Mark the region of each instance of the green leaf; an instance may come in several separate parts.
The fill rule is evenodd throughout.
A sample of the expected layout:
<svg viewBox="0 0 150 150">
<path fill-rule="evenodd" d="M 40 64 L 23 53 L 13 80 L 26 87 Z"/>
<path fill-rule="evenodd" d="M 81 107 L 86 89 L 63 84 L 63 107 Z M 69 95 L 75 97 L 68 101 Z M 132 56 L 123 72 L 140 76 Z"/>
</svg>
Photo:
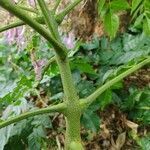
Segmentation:
<svg viewBox="0 0 150 150">
<path fill-rule="evenodd" d="M 35 116 L 34 119 L 31 124 L 35 126 L 39 126 L 39 125 L 44 127 L 45 128 L 52 128 L 52 124 L 50 119 L 48 115 L 37 115 L 39 116 Z"/>
<path fill-rule="evenodd" d="M 130 8 L 130 7 L 127 1 L 125 0 L 113 0 L 112 2 L 111 0 L 110 7 L 113 12 L 115 12 L 122 11 Z"/>
<path fill-rule="evenodd" d="M 84 48 L 82 49 L 89 50 L 93 50 L 99 48 L 99 39 L 96 37 L 92 40 L 93 41 L 89 43 L 85 43 L 80 46 Z"/>
<path fill-rule="evenodd" d="M 144 20 L 143 24 L 143 28 L 144 32 L 146 35 L 150 35 L 150 20 L 147 16 Z"/>
<path fill-rule="evenodd" d="M 150 50 L 147 50 L 147 52 L 145 51 L 131 51 L 124 53 L 115 60 L 114 63 L 120 65 L 118 64 L 123 64 L 128 63 L 128 62 L 136 59 L 137 58 L 142 57 L 140 56 L 145 56 L 146 52 L 148 54 L 150 51 Z"/>
<path fill-rule="evenodd" d="M 13 127 L 13 125 L 10 125 L 10 126 L 0 129 L 0 150 L 3 150 L 4 148 L 4 147 L 8 141 L 10 136 L 11 131 Z"/>
<path fill-rule="evenodd" d="M 4 150 L 25 150 L 26 148 L 25 144 L 23 140 L 23 138 L 22 140 L 19 136 L 15 136 L 13 137 L 8 141 L 10 142 L 6 144 L 4 148 Z"/>
<path fill-rule="evenodd" d="M 132 0 L 132 3 L 131 14 L 136 10 L 142 1 L 143 0 Z"/>
<path fill-rule="evenodd" d="M 37 35 L 33 35 L 32 40 L 33 48 L 37 48 L 39 45 L 40 41 L 40 37 Z"/>
<path fill-rule="evenodd" d="M 30 136 L 28 138 L 28 140 L 29 150 L 41 150 L 41 145 L 40 138 L 35 135 L 35 133 L 34 133 L 30 134 Z"/>
<path fill-rule="evenodd" d="M 143 124 L 148 125 L 150 124 L 150 114 L 149 116 L 150 112 L 150 89 L 144 88 L 146 89 L 141 90 L 135 89 L 131 89 L 134 91 L 130 91 L 130 95 L 126 97 L 122 106 L 122 108 L 124 108 L 127 112 L 128 110 L 129 117 L 132 119 L 137 120 Z"/>
<path fill-rule="evenodd" d="M 136 19 L 134 23 L 134 27 L 138 28 L 141 27 L 143 21 L 144 15 L 145 14 L 140 14 Z"/>
<path fill-rule="evenodd" d="M 107 4 L 106 0 L 99 0 L 98 3 L 98 14 L 101 18 L 103 20 L 105 15 L 107 12 L 109 8 Z"/>
<path fill-rule="evenodd" d="M 138 35 L 134 36 L 129 34 L 125 34 L 123 38 L 123 50 L 126 51 L 134 51 L 132 50 L 137 51 L 141 50 L 144 51 L 148 49 L 149 49 L 150 38 L 149 38 L 143 34 Z"/>
<path fill-rule="evenodd" d="M 87 111 L 83 113 L 83 115 L 81 119 L 81 121 L 85 128 L 89 129 L 94 132 L 97 132 L 99 130 L 100 124 L 100 120 L 99 116 L 95 113 L 91 111 L 87 110 Z"/>
<path fill-rule="evenodd" d="M 101 12 L 105 4 L 106 0 L 98 0 L 98 14 L 100 15 Z"/>
<path fill-rule="evenodd" d="M 107 51 L 101 51 L 100 55 L 99 53 L 100 57 L 100 60 L 102 64 L 108 64 L 111 58 L 113 57 L 114 53 L 115 52 L 111 51 L 105 50 Z"/>
<path fill-rule="evenodd" d="M 80 97 L 82 98 L 89 95 L 90 94 L 95 90 L 95 88 L 92 82 L 91 82 L 87 80 L 81 80 L 77 86 Z"/>
<path fill-rule="evenodd" d="M 22 131 L 24 131 L 26 129 L 28 121 L 26 119 L 24 120 L 23 120 L 17 123 L 13 128 L 11 132 L 11 137 L 16 135 L 19 136 L 21 135 Z M 29 128 L 28 129 L 29 131 Z"/>
<path fill-rule="evenodd" d="M 148 0 L 144 0 L 144 6 L 145 10 L 149 13 L 150 11 L 150 1 Z"/>
<path fill-rule="evenodd" d="M 102 79 L 103 84 L 109 77 L 111 77 L 114 73 L 114 69 L 111 69 L 107 71 L 104 75 Z"/>
<path fill-rule="evenodd" d="M 123 88 L 123 84 L 121 80 L 120 82 L 115 83 L 111 88 L 112 89 L 119 89 Z"/>
<path fill-rule="evenodd" d="M 106 106 L 112 102 L 112 91 L 111 90 L 107 90 L 102 94 L 100 95 L 98 99 L 101 110 L 103 110 Z"/>
<path fill-rule="evenodd" d="M 59 69 L 56 63 L 52 63 L 48 73 L 52 76 L 57 76 L 59 73 Z"/>
<path fill-rule="evenodd" d="M 84 73 L 95 74 L 96 74 L 94 70 L 90 64 L 84 59 L 76 59 L 72 61 L 71 64 L 71 69 L 77 69 Z"/>
<path fill-rule="evenodd" d="M 150 137 L 148 136 L 149 137 L 144 137 L 140 139 L 139 140 L 138 142 L 141 148 L 141 150 L 148 150 L 150 147 Z"/>
<path fill-rule="evenodd" d="M 28 138 L 29 150 L 41 150 L 42 142 L 43 142 L 43 138 L 46 138 L 46 135 L 44 131 L 43 130 L 42 126 L 40 126 L 38 127 L 33 129 L 33 131 L 29 136 Z"/>
<path fill-rule="evenodd" d="M 115 14 L 110 13 L 112 12 L 108 12 L 104 17 L 104 27 L 106 32 L 107 32 L 111 39 L 115 37 L 118 29 L 119 27 L 119 17 Z"/>
<path fill-rule="evenodd" d="M 139 7 L 137 7 L 137 9 L 132 13 L 131 14 L 132 16 L 131 21 L 136 19 L 139 15 L 139 13 L 140 15 L 142 10 L 143 12 L 143 5 L 139 5 Z"/>
<path fill-rule="evenodd" d="M 24 76 L 22 76 L 20 80 L 17 82 L 16 86 L 13 86 L 13 90 L 12 87 L 10 92 L 9 89 L 7 93 L 5 93 L 5 94 L 1 99 L 0 97 L 0 101 L 1 105 L 3 103 L 9 103 L 9 104 L 13 102 L 18 101 L 19 99 L 24 97 L 25 93 L 27 93 L 28 90 L 32 87 L 32 83 L 31 80 Z"/>
</svg>

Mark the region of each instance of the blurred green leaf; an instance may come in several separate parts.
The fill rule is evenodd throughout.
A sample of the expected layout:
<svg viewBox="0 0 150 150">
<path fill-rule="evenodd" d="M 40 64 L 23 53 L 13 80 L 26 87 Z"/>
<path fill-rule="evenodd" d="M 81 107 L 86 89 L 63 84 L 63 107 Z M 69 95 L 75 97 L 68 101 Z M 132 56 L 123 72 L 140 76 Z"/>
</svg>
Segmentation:
<svg viewBox="0 0 150 150">
<path fill-rule="evenodd" d="M 39 126 L 43 126 L 45 128 L 52 128 L 52 123 L 48 115 L 37 115 L 39 116 L 35 116 L 33 121 L 32 121 L 31 125 L 34 125 L 35 127 L 41 125 Z"/>
<path fill-rule="evenodd" d="M 106 90 L 105 92 L 100 95 L 97 102 L 98 102 L 101 109 L 101 110 L 105 110 L 103 109 L 112 102 L 112 91 L 110 90 Z"/>
<path fill-rule="evenodd" d="M 98 38 L 95 37 L 91 42 L 87 43 L 80 44 L 82 45 L 80 46 L 84 48 L 82 49 L 89 50 L 87 51 L 92 50 L 99 48 L 99 42 Z"/>
<path fill-rule="evenodd" d="M 46 138 L 46 134 L 44 129 L 43 126 L 39 125 L 40 126 L 35 126 L 37 127 L 33 128 L 33 132 L 28 136 L 28 140 L 29 150 L 41 150 L 43 143 L 44 138 Z"/>
<path fill-rule="evenodd" d="M 83 115 L 81 119 L 81 123 L 85 126 L 84 127 L 94 132 L 97 132 L 100 128 L 100 120 L 99 116 L 95 113 L 91 111 L 88 111 L 87 109 L 87 111 L 83 113 Z"/>
<path fill-rule="evenodd" d="M 149 12 L 150 10 L 150 4 L 149 0 L 144 0 L 144 6 L 146 11 Z"/>
<path fill-rule="evenodd" d="M 148 150 L 150 147 L 150 137 L 148 136 L 146 137 L 140 138 L 138 142 L 138 143 L 140 146 L 141 150 Z"/>
<path fill-rule="evenodd" d="M 81 98 L 85 97 L 91 94 L 95 89 L 95 88 L 92 82 L 84 80 L 82 80 L 82 82 L 81 80 L 77 86 L 79 94 Z"/>
<path fill-rule="evenodd" d="M 142 26 L 144 15 L 145 14 L 140 14 L 136 19 L 134 23 L 134 27 L 138 28 Z"/>
<path fill-rule="evenodd" d="M 130 117 L 131 118 L 139 121 L 143 123 L 144 124 L 150 124 L 150 109 L 146 109 L 149 108 L 150 108 L 150 89 L 145 89 L 140 91 L 140 90 L 135 89 L 130 95 L 124 102 L 122 106 L 125 110 L 127 110 Z"/>
<path fill-rule="evenodd" d="M 72 61 L 71 62 L 71 68 L 73 69 L 77 69 L 84 73 L 96 74 L 93 68 L 92 67 L 86 60 L 82 59 L 76 59 Z"/>
<path fill-rule="evenodd" d="M 103 8 L 105 4 L 106 0 L 98 0 L 98 14 L 100 15 Z"/>
<path fill-rule="evenodd" d="M 110 3 L 111 10 L 114 12 L 122 11 L 130 8 L 129 4 L 128 3 L 126 0 L 112 0 Z"/>
<path fill-rule="evenodd" d="M 111 39 L 113 39 L 116 35 L 117 31 L 119 27 L 119 18 L 116 14 L 112 14 L 109 10 L 109 13 L 108 11 L 104 17 L 104 27 L 106 32 L 107 32 Z"/>
<path fill-rule="evenodd" d="M 150 35 L 150 19 L 147 17 L 146 17 L 143 22 L 143 28 L 144 32 L 146 35 Z"/>
<path fill-rule="evenodd" d="M 4 148 L 4 147 L 8 141 L 10 136 L 11 131 L 13 127 L 13 125 L 10 125 L 10 126 L 0 129 L 0 149 L 3 150 Z"/>
<path fill-rule="evenodd" d="M 143 0 L 132 0 L 132 6 L 131 13 L 133 13 L 135 11 L 142 1 Z"/>
<path fill-rule="evenodd" d="M 3 96 L 4 97 L 0 98 L 0 102 L 1 104 L 3 103 L 7 103 L 11 104 L 11 103 L 19 100 L 19 99 L 24 97 L 28 90 L 32 88 L 32 81 L 26 77 L 24 76 L 22 76 L 20 80 L 15 84 L 17 85 L 12 87 L 14 88 L 9 89 L 9 86 L 7 92 L 4 94 L 3 92 Z"/>
</svg>

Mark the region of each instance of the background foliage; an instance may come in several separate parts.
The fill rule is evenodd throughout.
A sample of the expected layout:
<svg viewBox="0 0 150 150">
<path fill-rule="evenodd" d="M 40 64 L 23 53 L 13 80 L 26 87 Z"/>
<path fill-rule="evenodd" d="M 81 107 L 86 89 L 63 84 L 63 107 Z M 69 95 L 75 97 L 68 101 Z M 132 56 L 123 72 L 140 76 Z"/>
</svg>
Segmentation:
<svg viewBox="0 0 150 150">
<path fill-rule="evenodd" d="M 72 50 L 73 56 L 70 57 L 72 72 L 80 97 L 83 98 L 93 92 L 97 87 L 121 72 L 132 67 L 150 53 L 149 44 L 150 38 L 142 34 L 133 35 L 128 33 L 124 33 L 110 42 L 108 38 L 104 37 L 100 38 L 95 37 L 90 43 L 77 42 L 76 49 Z M 36 107 L 44 107 L 43 103 L 40 103 L 40 99 L 43 99 L 45 104 L 54 104 L 61 100 L 63 96 L 59 73 L 57 66 L 55 62 L 52 63 L 50 68 L 46 71 L 44 77 L 40 83 L 40 87 L 36 87 L 36 81 L 34 81 L 34 76 L 35 76 L 30 58 L 30 50 L 26 49 L 21 51 L 18 51 L 16 44 L 9 47 L 1 38 L 1 88 L 3 89 L 1 94 L 0 103 L 2 115 L 2 120 L 19 114 L 30 109 L 36 109 Z M 130 85 L 130 88 L 126 91 L 124 91 L 124 81 L 118 83 L 110 89 L 103 93 L 97 100 L 83 115 L 81 121 L 84 127 L 93 132 L 98 132 L 100 128 L 101 118 L 96 112 L 100 110 L 103 111 L 110 105 L 115 105 L 121 108 L 123 112 L 128 112 L 128 118 L 140 122 L 144 125 L 149 125 L 150 121 L 149 114 L 149 101 L 150 97 L 149 92 L 149 87 L 147 87 L 140 89 L 135 85 Z M 12 144 L 16 145 L 17 142 L 18 149 L 24 148 L 28 145 L 30 149 L 39 149 L 52 143 L 48 143 L 47 138 L 48 130 L 55 128 L 52 122 L 54 116 L 44 115 L 41 116 L 35 117 L 24 120 L 15 125 L 8 126 L 7 128 L 1 129 L 1 139 L 3 139 L 3 147 L 6 143 L 6 149 L 13 148 Z M 39 58 L 48 60 L 53 54 L 48 52 L 49 46 L 44 42 L 38 37 L 33 36 L 33 40 L 37 40 L 39 44 L 36 47 L 36 54 Z M 42 50 L 48 54 L 43 56 L 43 52 L 40 52 L 41 47 L 45 49 Z"/>
<path fill-rule="evenodd" d="M 104 0 L 98 0 L 98 13 L 103 22 L 104 28 L 109 37 L 105 36 L 101 37 L 94 36 L 90 42 L 84 42 L 80 40 L 74 42 L 76 43 L 74 47 L 70 49 L 69 54 L 70 63 L 75 84 L 79 95 L 82 99 L 92 93 L 96 88 L 112 78 L 117 74 L 119 74 L 135 65 L 145 58 L 150 55 L 150 37 L 147 35 L 150 34 L 150 17 L 149 13 L 150 7 L 148 0 L 132 0 L 132 2 L 117 0 L 108 1 Z M 27 39 L 28 43 L 21 49 L 17 43 L 9 45 L 4 37 L 1 37 L 0 42 L 0 110 L 1 120 L 4 120 L 20 114 L 27 111 L 44 107 L 50 104 L 55 104 L 62 100 L 63 96 L 61 82 L 58 68 L 54 60 L 51 64 L 49 69 L 47 69 L 42 80 L 38 83 L 36 79 L 37 75 L 41 73 L 41 69 L 44 65 L 43 64 L 35 71 L 34 62 L 48 62 L 51 57 L 53 57 L 52 47 L 43 39 L 37 34 L 33 33 L 31 37 Z M 146 131 L 147 133 L 141 135 L 141 132 L 136 128 L 130 125 L 126 125 L 131 129 L 126 130 L 128 138 L 134 140 L 138 148 L 145 150 L 149 149 L 150 141 L 149 131 L 147 128 L 150 124 L 150 107 L 149 66 L 145 66 L 144 70 L 146 70 L 146 83 L 141 85 L 137 84 L 137 80 L 132 79 L 133 82 L 129 83 L 128 78 L 118 83 L 103 93 L 97 100 L 82 116 L 81 121 L 83 128 L 83 132 L 86 128 L 86 132 L 82 133 L 83 139 L 87 141 L 93 140 L 95 134 L 100 132 L 104 129 L 100 126 L 104 124 L 105 120 L 100 112 L 106 111 L 110 107 L 116 107 L 122 114 L 126 114 L 126 121 L 130 120 L 134 123 L 138 124 L 139 129 Z M 51 115 L 43 115 L 30 118 L 9 126 L 0 130 L 0 138 L 1 140 L 0 149 L 12 150 L 15 149 L 26 149 L 26 148 L 35 150 L 56 148 L 57 149 L 63 145 L 57 135 L 65 132 L 65 128 L 63 120 L 63 116 L 59 116 L 58 114 L 53 114 Z M 120 16 L 122 13 L 127 12 L 131 17 L 131 22 L 126 32 L 121 33 L 116 36 L 119 28 Z M 138 78 L 138 73 L 133 75 L 134 78 Z M 115 139 L 116 135 L 112 134 Z M 53 139 L 54 136 L 56 140 Z"/>
</svg>

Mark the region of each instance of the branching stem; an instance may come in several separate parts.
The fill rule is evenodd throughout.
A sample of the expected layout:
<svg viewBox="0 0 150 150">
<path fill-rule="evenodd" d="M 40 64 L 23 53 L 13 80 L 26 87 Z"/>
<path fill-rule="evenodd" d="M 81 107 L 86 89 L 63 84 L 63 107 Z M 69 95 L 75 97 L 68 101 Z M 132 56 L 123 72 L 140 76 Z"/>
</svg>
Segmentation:
<svg viewBox="0 0 150 150">
<path fill-rule="evenodd" d="M 55 13 L 57 9 L 61 1 L 62 0 L 56 0 L 56 3 L 53 9 L 53 10 Z"/>
<path fill-rule="evenodd" d="M 42 114 L 54 112 L 59 112 L 64 114 L 66 118 L 66 141 L 65 145 L 67 150 L 75 150 L 73 149 L 84 150 L 81 142 L 80 129 L 80 118 L 82 114 L 83 110 L 89 107 L 89 105 L 95 101 L 104 91 L 108 89 L 113 85 L 121 80 L 130 74 L 134 72 L 150 62 L 150 57 L 137 64 L 131 68 L 117 76 L 113 79 L 107 82 L 86 98 L 83 100 L 79 100 L 79 98 L 72 76 L 66 47 L 62 43 L 61 39 L 58 32 L 58 26 L 63 20 L 66 15 L 78 4 L 83 0 L 75 0 L 71 3 L 59 14 L 54 16 L 53 12 L 55 11 L 50 12 L 44 1 L 45 0 L 37 0 L 41 9 L 43 15 L 41 19 L 34 19 L 27 15 L 25 10 L 22 10 L 17 6 L 12 3 L 11 0 L 0 0 L 0 5 L 7 10 L 24 22 L 19 22 L 0 29 L 1 32 L 9 28 L 24 24 L 24 23 L 30 26 L 38 32 L 42 36 L 46 39 L 53 45 L 55 52 L 55 56 L 52 61 L 56 60 L 59 68 L 63 87 L 64 93 L 64 102 L 56 105 L 26 113 L 22 114 L 21 115 L 10 119 L 1 123 L 0 124 L 0 128 L 1 128 L 24 119 L 37 115 Z M 49 30 L 46 29 L 40 24 L 45 22 Z M 56 4 L 56 10 L 61 0 L 58 0 Z M 43 71 L 49 67 L 49 63 Z"/>
<path fill-rule="evenodd" d="M 148 57 L 148 58 L 144 60 L 138 64 L 137 64 L 130 69 L 129 69 L 126 71 L 117 76 L 113 79 L 107 82 L 99 88 L 89 96 L 83 100 L 81 102 L 81 106 L 85 109 L 89 107 L 89 105 L 93 103 L 96 99 L 97 98 L 105 91 L 111 87 L 113 85 L 129 75 L 142 67 L 147 64 L 150 63 L 150 57 Z"/>
<path fill-rule="evenodd" d="M 47 6 L 44 0 L 37 0 L 42 12 L 45 19 L 45 21 L 53 37 L 59 41 L 61 41 L 60 38 L 58 31 L 58 25 L 54 17 L 54 13 L 53 15 L 52 12 L 49 11 Z"/>
<path fill-rule="evenodd" d="M 20 121 L 24 119 L 26 119 L 30 117 L 32 117 L 38 115 L 44 114 L 47 113 L 51 113 L 58 112 L 62 113 L 64 112 L 66 108 L 66 104 L 62 103 L 52 106 L 49 106 L 49 107 L 36 110 L 29 112 L 24 113 L 20 115 L 7 120 L 0 123 L 0 129 L 9 125 Z"/>
<path fill-rule="evenodd" d="M 62 59 L 66 59 L 65 58 L 67 54 L 67 51 L 65 46 L 59 42 L 54 38 L 51 36 L 50 32 L 43 27 L 35 20 L 25 13 L 26 12 L 22 10 L 15 5 L 9 0 L 0 0 L 0 6 L 1 6 L 5 9 L 9 11 L 9 12 L 13 14 L 17 17 L 25 22 L 34 29 L 41 35 L 50 42 L 53 46 L 56 52 L 59 53 Z"/>
<path fill-rule="evenodd" d="M 36 10 L 28 7 L 22 6 L 18 6 L 19 8 L 29 12 L 37 14 L 39 12 Z"/>
<path fill-rule="evenodd" d="M 70 13 L 70 11 L 72 11 L 75 7 L 76 6 L 82 1 L 84 0 L 75 0 L 75 1 L 69 4 L 57 17 L 56 15 L 56 20 L 57 18 L 58 22 L 62 22 L 64 19 L 66 15 Z"/>
<path fill-rule="evenodd" d="M 0 32 L 3 32 L 10 29 L 24 25 L 26 25 L 26 23 L 20 20 L 15 22 L 14 22 L 4 26 L 5 27 L 0 27 Z M 37 17 L 33 19 L 35 20 L 39 23 L 41 24 L 45 24 L 44 18 L 42 17 Z"/>
<path fill-rule="evenodd" d="M 62 12 L 55 16 L 55 19 L 59 26 L 60 23 L 61 25 L 61 23 L 66 15 L 70 13 L 72 9 L 76 6 L 79 2 L 77 4 L 76 0 L 71 6 L 71 4 L 65 9 L 67 10 L 62 11 Z M 18 21 L 16 22 L 15 22 L 0 28 L 0 32 L 6 31 L 6 30 L 20 26 L 24 25 L 27 23 L 23 21 Z M 41 17 L 36 17 L 32 20 L 36 20 L 38 23 L 42 24 L 45 24 L 44 17 L 40 16 Z M 83 0 L 79 0 L 81 1 Z M 69 8 L 73 8 L 71 9 Z"/>
</svg>

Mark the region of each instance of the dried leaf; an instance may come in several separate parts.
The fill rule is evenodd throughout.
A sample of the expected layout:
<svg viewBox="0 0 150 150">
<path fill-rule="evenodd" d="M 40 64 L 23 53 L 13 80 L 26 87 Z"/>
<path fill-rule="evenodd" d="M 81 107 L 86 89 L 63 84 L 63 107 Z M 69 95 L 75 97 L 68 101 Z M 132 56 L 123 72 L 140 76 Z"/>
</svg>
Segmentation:
<svg viewBox="0 0 150 150">
<path fill-rule="evenodd" d="M 122 132 L 124 133 L 121 133 L 118 137 L 116 141 L 116 143 L 118 150 L 120 150 L 124 144 L 125 142 L 126 136 L 126 132 Z"/>
<path fill-rule="evenodd" d="M 139 125 L 135 123 L 128 120 L 126 120 L 126 125 L 130 128 L 136 133 L 137 133 L 137 130 Z"/>
<path fill-rule="evenodd" d="M 117 139 L 116 142 L 116 144 L 113 139 L 111 139 L 111 143 L 112 145 L 111 150 L 121 150 L 121 149 L 123 146 L 125 142 L 126 136 L 126 132 L 122 132 L 124 133 L 119 134 Z"/>
</svg>

